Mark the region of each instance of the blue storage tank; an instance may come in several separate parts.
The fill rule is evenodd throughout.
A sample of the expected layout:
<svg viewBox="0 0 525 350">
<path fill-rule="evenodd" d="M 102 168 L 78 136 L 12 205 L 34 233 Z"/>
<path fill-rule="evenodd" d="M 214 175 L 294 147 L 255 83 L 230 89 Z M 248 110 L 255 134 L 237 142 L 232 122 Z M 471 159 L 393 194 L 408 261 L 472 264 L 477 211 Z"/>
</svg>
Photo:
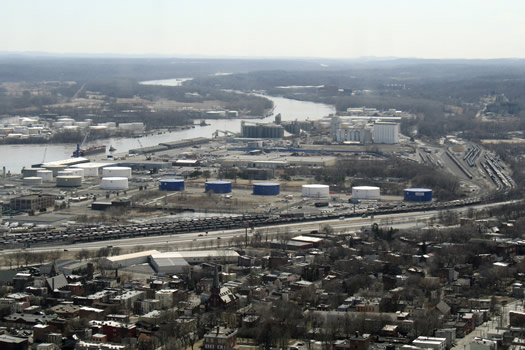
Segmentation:
<svg viewBox="0 0 525 350">
<path fill-rule="evenodd" d="M 185 184 L 184 179 L 161 179 L 159 182 L 159 190 L 164 191 L 183 191 L 185 188 Z"/>
<path fill-rule="evenodd" d="M 267 182 L 263 183 L 254 183 L 253 186 L 253 195 L 279 195 L 280 193 L 280 184 L 278 183 Z"/>
<path fill-rule="evenodd" d="M 232 191 L 232 183 L 229 181 L 209 181 L 205 183 L 205 192 L 213 191 L 215 193 L 231 193 Z"/>
<path fill-rule="evenodd" d="M 427 202 L 432 201 L 432 191 L 431 189 L 421 188 L 408 188 L 404 190 L 404 199 L 405 201 L 414 202 Z"/>
</svg>

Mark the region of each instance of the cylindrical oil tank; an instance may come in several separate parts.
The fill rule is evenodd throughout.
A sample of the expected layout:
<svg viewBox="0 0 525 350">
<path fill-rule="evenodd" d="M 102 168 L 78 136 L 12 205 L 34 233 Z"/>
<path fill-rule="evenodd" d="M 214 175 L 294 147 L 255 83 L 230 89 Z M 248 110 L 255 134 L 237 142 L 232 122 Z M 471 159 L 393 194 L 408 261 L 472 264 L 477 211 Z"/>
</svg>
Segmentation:
<svg viewBox="0 0 525 350">
<path fill-rule="evenodd" d="M 213 191 L 213 193 L 231 193 L 232 191 L 232 183 L 229 181 L 207 181 L 205 184 L 205 192 Z"/>
<path fill-rule="evenodd" d="M 83 176 L 88 177 L 98 177 L 100 174 L 99 170 L 100 166 L 94 165 L 91 164 L 93 163 L 80 163 L 82 164 L 77 164 L 72 166 L 72 168 L 76 169 L 82 169 L 83 171 Z M 71 168 L 67 168 L 70 169 L 72 169 Z"/>
<path fill-rule="evenodd" d="M 129 167 L 106 167 L 104 168 L 103 169 L 103 176 L 104 178 L 109 177 L 124 177 L 128 178 L 128 179 L 132 177 L 132 169 Z"/>
<path fill-rule="evenodd" d="M 422 188 L 406 188 L 408 189 L 404 189 L 404 199 L 405 201 L 414 202 L 428 202 L 432 201 L 432 189 Z"/>
<path fill-rule="evenodd" d="M 59 187 L 80 187 L 82 183 L 82 179 L 80 176 L 70 175 L 62 175 L 56 177 L 56 186 Z"/>
<path fill-rule="evenodd" d="M 42 181 L 45 182 L 52 182 L 53 180 L 53 173 L 51 170 L 43 169 L 37 171 L 37 176 L 42 178 Z"/>
<path fill-rule="evenodd" d="M 329 197 L 329 187 L 328 185 L 320 184 L 305 184 L 307 185 L 302 185 L 302 194 L 304 197 L 315 198 L 324 198 Z"/>
<path fill-rule="evenodd" d="M 159 190 L 164 191 L 183 191 L 185 188 L 185 184 L 184 179 L 163 179 L 159 180 Z"/>
<path fill-rule="evenodd" d="M 67 171 L 71 173 L 71 175 L 81 176 L 83 179 L 84 175 L 84 170 L 80 168 L 68 168 L 63 171 Z"/>
<path fill-rule="evenodd" d="M 354 186 L 356 187 L 352 187 L 352 199 L 371 200 L 379 200 L 380 196 L 380 188 L 375 186 Z"/>
<path fill-rule="evenodd" d="M 30 185 L 28 186 L 41 185 L 42 183 L 42 178 L 40 177 L 26 177 L 24 178 L 23 179 L 23 185 Z"/>
<path fill-rule="evenodd" d="M 38 175 L 38 171 L 41 170 L 45 170 L 42 168 L 25 168 L 23 169 L 22 170 L 22 174 L 24 178 L 27 177 L 35 177 Z"/>
<path fill-rule="evenodd" d="M 53 172 L 53 176 L 57 176 L 57 173 L 66 169 L 68 167 L 64 165 L 49 165 L 44 167 L 46 168 L 44 169 L 51 170 Z"/>
<path fill-rule="evenodd" d="M 61 176 L 76 175 L 71 172 L 72 171 L 66 170 L 60 170 L 62 171 L 58 171 L 56 176 Z"/>
<path fill-rule="evenodd" d="M 280 183 L 264 182 L 262 183 L 254 183 L 253 186 L 253 195 L 279 195 L 280 193 Z"/>
<path fill-rule="evenodd" d="M 126 177 L 103 177 L 101 181 L 101 188 L 104 190 L 127 190 L 128 188 L 128 178 Z"/>
</svg>

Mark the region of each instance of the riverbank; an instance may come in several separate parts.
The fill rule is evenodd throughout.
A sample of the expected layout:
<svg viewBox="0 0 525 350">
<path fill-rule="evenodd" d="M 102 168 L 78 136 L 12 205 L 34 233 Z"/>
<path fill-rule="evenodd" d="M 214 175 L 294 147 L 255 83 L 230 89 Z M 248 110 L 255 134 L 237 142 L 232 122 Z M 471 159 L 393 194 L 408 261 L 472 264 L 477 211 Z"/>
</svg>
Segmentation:
<svg viewBox="0 0 525 350">
<path fill-rule="evenodd" d="M 129 137 L 124 138 L 112 137 L 103 139 L 91 140 L 85 144 L 84 148 L 105 144 L 109 150 L 110 145 L 120 153 L 127 153 L 130 149 L 155 146 L 160 143 L 200 137 L 212 138 L 217 131 L 226 131 L 238 134 L 241 130 L 241 121 L 249 118 L 244 117 L 233 119 L 204 119 L 206 126 L 197 126 L 184 129 L 178 129 L 159 134 L 154 132 L 139 138 Z M 60 160 L 70 158 L 72 153 L 76 148 L 76 143 L 44 144 L 16 144 L 0 145 L 0 154 L 7 155 L 0 158 L 0 167 L 6 166 L 6 171 L 19 174 L 23 167 L 29 167 L 33 164 Z M 335 107 L 327 105 L 263 95 L 273 102 L 274 108 L 272 115 L 259 119 L 262 122 L 273 122 L 274 115 L 281 114 L 283 121 L 294 121 L 315 120 L 335 113 Z"/>
</svg>

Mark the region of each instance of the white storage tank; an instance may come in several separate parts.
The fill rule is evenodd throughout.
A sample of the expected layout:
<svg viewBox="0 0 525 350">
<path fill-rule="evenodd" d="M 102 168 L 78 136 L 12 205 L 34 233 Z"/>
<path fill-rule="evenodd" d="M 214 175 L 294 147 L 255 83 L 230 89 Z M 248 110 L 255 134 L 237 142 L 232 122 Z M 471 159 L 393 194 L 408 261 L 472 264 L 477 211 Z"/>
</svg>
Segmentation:
<svg viewBox="0 0 525 350">
<path fill-rule="evenodd" d="M 328 185 L 318 184 L 305 184 L 307 185 L 302 185 L 302 194 L 304 197 L 313 198 L 324 198 L 329 197 L 329 187 Z"/>
<path fill-rule="evenodd" d="M 74 123 L 79 127 L 82 128 L 87 128 L 89 125 L 89 123 L 85 121 L 83 122 L 78 122 Z"/>
<path fill-rule="evenodd" d="M 82 179 L 80 176 L 70 175 L 62 175 L 56 177 L 56 186 L 59 187 L 80 187 L 82 183 Z"/>
<path fill-rule="evenodd" d="M 126 177 L 103 177 L 101 181 L 101 188 L 104 190 L 127 190 L 128 188 L 128 178 Z"/>
<path fill-rule="evenodd" d="M 379 200 L 380 198 L 380 189 L 379 187 L 371 186 L 354 186 L 356 187 L 352 187 L 352 199 L 371 200 Z"/>
<path fill-rule="evenodd" d="M 61 176 L 74 175 L 71 171 L 67 170 L 63 169 L 65 170 L 58 171 L 56 175 L 57 176 Z"/>
<path fill-rule="evenodd" d="M 25 168 L 23 169 L 22 170 L 22 175 L 24 178 L 27 177 L 36 177 L 38 173 L 38 171 L 43 170 L 45 169 L 41 168 Z"/>
<path fill-rule="evenodd" d="M 38 170 L 36 175 L 39 177 L 41 177 L 43 182 L 52 182 L 53 180 L 53 173 L 51 170 L 43 169 L 42 170 Z"/>
<path fill-rule="evenodd" d="M 132 177 L 132 169 L 129 167 L 106 167 L 104 168 L 103 169 L 103 177 L 124 177 L 128 178 L 128 179 Z"/>
<path fill-rule="evenodd" d="M 84 170 L 80 168 L 68 168 L 63 171 L 71 172 L 69 173 L 72 175 L 81 176 L 83 179 L 84 175 Z"/>
<path fill-rule="evenodd" d="M 50 170 L 53 172 L 53 176 L 57 176 L 57 173 L 66 169 L 68 167 L 64 165 L 52 164 L 54 165 L 48 165 L 44 166 L 45 169 Z"/>
<path fill-rule="evenodd" d="M 83 171 L 83 176 L 88 177 L 97 177 L 99 176 L 101 171 L 100 171 L 103 167 L 109 165 L 107 164 L 102 163 L 98 163 L 88 162 L 90 163 L 86 163 L 76 164 L 67 169 L 73 169 L 71 168 L 78 169 L 76 168 L 84 170 Z"/>
<path fill-rule="evenodd" d="M 40 177 L 26 177 L 24 178 L 23 179 L 23 185 L 27 185 L 31 186 L 40 185 L 42 184 L 42 178 Z"/>
</svg>

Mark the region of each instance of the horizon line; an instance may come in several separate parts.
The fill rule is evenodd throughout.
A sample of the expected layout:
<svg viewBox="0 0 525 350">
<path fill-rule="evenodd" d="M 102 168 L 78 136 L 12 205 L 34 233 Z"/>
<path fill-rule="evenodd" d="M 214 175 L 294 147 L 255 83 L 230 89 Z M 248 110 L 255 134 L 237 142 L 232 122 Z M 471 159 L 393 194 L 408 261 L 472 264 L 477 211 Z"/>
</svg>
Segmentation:
<svg viewBox="0 0 525 350">
<path fill-rule="evenodd" d="M 434 58 L 406 56 L 370 56 L 348 57 L 332 57 L 310 56 L 249 56 L 227 55 L 180 54 L 169 54 L 147 53 L 142 54 L 126 53 L 83 53 L 61 52 L 35 51 L 0 51 L 0 57 L 11 56 L 23 56 L 37 58 L 44 57 L 87 58 L 127 58 L 160 59 L 236 59 L 253 60 L 257 59 L 264 60 L 320 60 L 343 61 L 364 61 L 368 60 L 375 61 L 408 60 L 448 61 L 456 60 L 473 61 L 515 60 L 524 60 L 525 57 L 507 57 L 485 58 L 470 58 L 454 57 Z"/>
</svg>

